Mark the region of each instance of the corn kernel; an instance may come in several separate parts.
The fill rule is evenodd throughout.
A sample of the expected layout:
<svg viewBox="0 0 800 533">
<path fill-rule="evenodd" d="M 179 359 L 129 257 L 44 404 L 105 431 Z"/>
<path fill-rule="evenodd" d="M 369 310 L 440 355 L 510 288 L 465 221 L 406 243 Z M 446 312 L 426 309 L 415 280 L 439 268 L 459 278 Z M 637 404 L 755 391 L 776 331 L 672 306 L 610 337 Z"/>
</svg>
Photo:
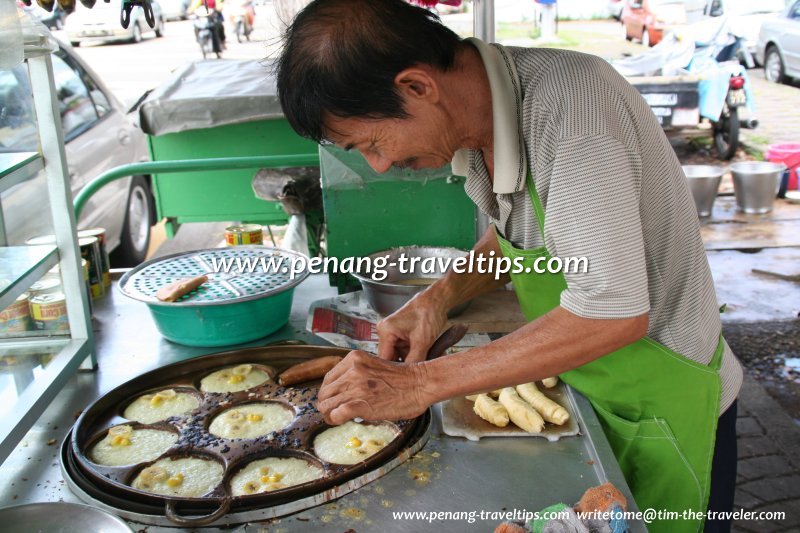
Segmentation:
<svg viewBox="0 0 800 533">
<path fill-rule="evenodd" d="M 264 475 L 268 474 L 270 470 L 269 467 L 264 466 L 260 468 L 260 472 L 263 476 Z"/>
<path fill-rule="evenodd" d="M 128 446 L 131 444 L 130 440 L 126 437 L 122 435 L 117 435 L 112 438 L 111 443 L 112 446 Z"/>
<path fill-rule="evenodd" d="M 282 479 L 283 475 L 279 473 L 276 472 L 269 476 L 268 477 L 268 481 L 271 483 L 276 483 Z"/>
<path fill-rule="evenodd" d="M 380 447 L 385 446 L 386 442 L 382 440 L 372 439 L 367 440 L 367 444 L 371 446 Z"/>
<path fill-rule="evenodd" d="M 266 484 L 270 482 L 269 480 L 269 476 L 262 476 L 260 479 L 261 483 Z"/>
<path fill-rule="evenodd" d="M 244 415 L 239 411 L 237 410 L 232 410 L 228 412 L 227 416 L 229 420 L 236 421 L 244 419 Z"/>
<path fill-rule="evenodd" d="M 362 444 L 361 440 L 354 436 L 349 439 L 349 440 L 345 446 L 348 448 L 357 448 L 361 446 Z"/>
<path fill-rule="evenodd" d="M 258 491 L 260 487 L 256 482 L 247 482 L 244 486 L 243 488 L 244 492 L 248 494 L 252 494 Z"/>
<path fill-rule="evenodd" d="M 253 413 L 251 413 L 247 415 L 248 420 L 252 422 L 258 422 L 262 420 L 262 415 Z"/>
<path fill-rule="evenodd" d="M 151 407 L 157 407 L 163 403 L 163 398 L 157 395 L 151 398 L 149 403 Z"/>
<path fill-rule="evenodd" d="M 176 487 L 182 484 L 184 477 L 182 473 L 178 473 L 168 479 L 167 480 L 167 485 L 171 487 Z"/>
<path fill-rule="evenodd" d="M 244 381 L 245 377 L 244 375 L 238 375 L 234 374 L 233 376 L 232 374 L 228 380 L 228 383 L 233 384 L 240 383 Z"/>
</svg>

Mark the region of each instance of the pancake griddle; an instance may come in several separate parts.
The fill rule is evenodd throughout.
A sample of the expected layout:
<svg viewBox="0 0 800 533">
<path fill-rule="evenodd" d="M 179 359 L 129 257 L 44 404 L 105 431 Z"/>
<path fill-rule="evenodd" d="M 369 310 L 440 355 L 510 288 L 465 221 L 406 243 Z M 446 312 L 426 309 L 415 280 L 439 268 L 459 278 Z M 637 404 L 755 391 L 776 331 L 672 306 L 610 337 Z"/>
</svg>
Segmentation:
<svg viewBox="0 0 800 533">
<path fill-rule="evenodd" d="M 236 522 L 222 518 L 226 515 L 247 517 L 250 510 L 273 508 L 272 516 L 280 516 L 281 509 L 293 512 L 337 498 L 391 470 L 424 445 L 430 420 L 429 412 L 413 420 L 375 423 L 392 426 L 399 435 L 378 453 L 355 465 L 342 465 L 325 462 L 314 454 L 313 441 L 315 436 L 329 427 L 315 407 L 316 397 L 321 380 L 284 387 L 271 380 L 257 387 L 233 393 L 210 393 L 200 391 L 200 379 L 217 370 L 246 363 L 275 375 L 292 365 L 317 357 L 347 354 L 347 349 L 300 345 L 260 347 L 209 355 L 169 365 L 144 374 L 121 385 L 96 401 L 80 416 L 72 430 L 68 448 L 69 460 L 62 466 L 67 476 L 81 479 L 79 490 L 117 510 L 133 509 L 133 515 L 146 515 L 156 509 L 174 525 L 193 526 Z M 167 457 L 197 457 L 215 461 L 223 466 L 223 481 L 210 493 L 201 497 L 176 497 L 157 495 L 135 489 L 129 485 L 140 471 L 158 460 Z M 120 424 L 176 432 L 179 440 L 155 460 L 121 467 L 101 466 L 89 460 L 89 450 L 106 435 L 109 428 Z M 241 496 L 231 496 L 230 480 L 245 464 L 266 457 L 294 457 L 303 459 L 323 469 L 325 475 L 318 480 L 270 492 Z M 212 435 L 207 429 L 214 417 L 229 409 L 252 402 L 276 402 L 295 412 L 295 419 L 285 428 L 255 439 L 228 439 Z M 200 401 L 200 407 L 187 415 L 172 417 L 154 424 L 142 424 L 125 419 L 122 414 L 127 406 L 139 396 L 166 388 L 195 394 Z M 298 507 L 297 502 L 309 502 L 305 507 Z"/>
</svg>

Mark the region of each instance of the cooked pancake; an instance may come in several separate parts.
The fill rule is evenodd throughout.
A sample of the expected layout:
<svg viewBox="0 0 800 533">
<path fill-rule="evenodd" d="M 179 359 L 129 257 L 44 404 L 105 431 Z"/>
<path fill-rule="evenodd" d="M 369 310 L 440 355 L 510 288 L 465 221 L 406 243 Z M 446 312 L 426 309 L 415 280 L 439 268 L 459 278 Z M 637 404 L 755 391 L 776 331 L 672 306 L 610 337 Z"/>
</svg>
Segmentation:
<svg viewBox="0 0 800 533">
<path fill-rule="evenodd" d="M 200 389 L 205 392 L 213 392 L 220 393 L 241 391 L 255 387 L 268 381 L 272 378 L 268 373 L 249 364 L 242 364 L 237 366 L 225 368 L 212 373 L 202 379 Z"/>
<path fill-rule="evenodd" d="M 163 420 L 173 416 L 185 414 L 190 412 L 199 407 L 199 401 L 194 395 L 184 392 L 177 392 L 173 389 L 166 389 L 157 392 L 140 396 L 125 409 L 123 416 L 127 419 L 149 424 Z"/>
<path fill-rule="evenodd" d="M 246 495 L 272 491 L 281 489 L 315 480 L 323 477 L 324 471 L 319 467 L 303 459 L 270 457 L 249 463 L 234 476 L 231 481 L 231 489 L 234 496 Z"/>
<path fill-rule="evenodd" d="M 325 430 L 314 439 L 314 448 L 317 456 L 326 462 L 338 464 L 354 464 L 365 460 L 382 449 L 392 441 L 398 434 L 397 430 L 387 425 L 364 425 L 350 421 L 342 425 Z"/>
<path fill-rule="evenodd" d="M 251 403 L 230 409 L 215 417 L 209 427 L 209 432 L 216 436 L 227 438 L 256 438 L 284 428 L 291 423 L 295 416 L 294 412 L 288 408 L 276 403 L 265 402 L 263 403 Z"/>
<path fill-rule="evenodd" d="M 129 465 L 154 460 L 172 446 L 178 439 L 178 435 L 169 431 L 150 429 L 133 429 L 130 425 L 113 426 L 104 438 L 94 445 L 89 454 L 89 459 L 98 464 L 108 466 L 118 466 Z"/>
<path fill-rule="evenodd" d="M 150 493 L 170 496 L 191 497 L 199 497 L 209 493 L 219 484 L 223 476 L 223 466 L 214 460 L 195 457 L 177 458 L 165 458 L 142 470 L 131 484 L 132 487 Z"/>
</svg>

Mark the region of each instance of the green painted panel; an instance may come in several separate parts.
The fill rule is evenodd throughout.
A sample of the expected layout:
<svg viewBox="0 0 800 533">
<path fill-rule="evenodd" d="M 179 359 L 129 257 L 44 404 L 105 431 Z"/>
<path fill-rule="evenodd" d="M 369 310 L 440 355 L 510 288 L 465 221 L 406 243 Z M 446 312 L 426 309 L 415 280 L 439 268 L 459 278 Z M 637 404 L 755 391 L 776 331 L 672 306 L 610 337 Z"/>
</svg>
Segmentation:
<svg viewBox="0 0 800 533">
<path fill-rule="evenodd" d="M 255 197 L 251 187 L 251 179 L 258 169 L 244 170 L 197 172 L 163 174 L 154 176 L 154 185 L 159 217 L 174 217 L 181 221 L 225 221 L 234 220 L 278 224 L 285 223 L 288 219 L 279 203 L 261 200 Z M 148 137 L 153 161 L 268 155 L 317 154 L 317 144 L 296 135 L 285 120 L 264 120 Z"/>
<path fill-rule="evenodd" d="M 470 249 L 476 241 L 476 229 L 475 206 L 464 191 L 465 178 L 452 175 L 449 167 L 433 171 L 418 172 L 393 170 L 386 174 L 379 175 L 373 171 L 358 153 L 344 151 L 334 147 L 320 147 L 324 210 L 326 219 L 328 255 L 340 258 L 366 255 L 372 252 L 397 246 L 412 245 L 448 246 Z"/>
</svg>

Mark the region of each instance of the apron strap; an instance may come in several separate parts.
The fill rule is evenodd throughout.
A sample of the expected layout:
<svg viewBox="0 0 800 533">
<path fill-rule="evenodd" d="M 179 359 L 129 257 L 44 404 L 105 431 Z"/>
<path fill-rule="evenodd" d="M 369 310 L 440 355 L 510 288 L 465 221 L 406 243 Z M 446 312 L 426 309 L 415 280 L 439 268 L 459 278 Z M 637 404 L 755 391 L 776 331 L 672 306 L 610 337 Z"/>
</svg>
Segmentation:
<svg viewBox="0 0 800 533">
<path fill-rule="evenodd" d="M 719 371 L 720 370 L 725 348 L 726 343 L 721 333 L 720 336 L 719 341 L 716 349 L 714 355 L 709 363 L 709 368 Z"/>
<path fill-rule="evenodd" d="M 527 177 L 528 190 L 533 206 L 537 223 L 539 228 L 543 244 L 544 242 L 544 226 L 545 214 L 532 177 L 530 170 L 528 170 Z"/>
</svg>

